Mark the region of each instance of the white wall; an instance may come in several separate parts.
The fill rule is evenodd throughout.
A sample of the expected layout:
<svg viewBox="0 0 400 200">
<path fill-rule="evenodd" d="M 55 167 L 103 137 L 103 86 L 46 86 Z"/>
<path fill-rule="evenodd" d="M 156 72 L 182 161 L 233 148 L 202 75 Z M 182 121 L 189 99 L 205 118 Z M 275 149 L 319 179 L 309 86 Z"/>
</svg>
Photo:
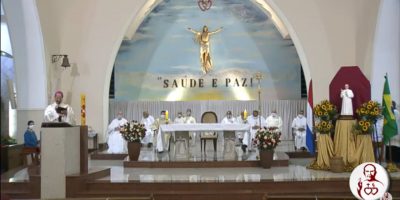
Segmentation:
<svg viewBox="0 0 400 200">
<path fill-rule="evenodd" d="M 372 91 L 372 99 L 382 101 L 383 88 L 384 84 L 384 75 L 388 72 L 389 83 L 392 97 L 399 105 L 400 101 L 399 91 L 400 85 L 400 21 L 400 0 L 383 0 L 379 10 L 377 29 L 376 29 L 372 61 L 373 70 L 371 80 L 371 84 L 374 89 Z"/>
<path fill-rule="evenodd" d="M 45 98 L 47 77 L 45 72 L 44 53 L 44 49 L 41 30 L 35 0 L 4 0 L 3 3 L 5 14 L 7 20 L 13 52 L 15 67 L 15 71 L 17 98 L 17 107 L 20 109 L 43 109 L 47 103 Z"/>
<path fill-rule="evenodd" d="M 47 80 L 43 41 L 40 23 L 35 0 L 6 0 L 2 1 L 4 8 L 5 16 L 7 20 L 14 60 L 17 101 L 17 109 L 16 138 L 18 143 L 23 143 L 23 134 L 26 129 L 28 120 L 34 120 L 39 125 L 43 118 L 43 110 L 47 103 L 46 98 L 46 94 L 47 90 L 46 86 Z M 10 130 L 15 130 L 14 127 L 10 127 Z M 41 112 L 41 115 L 36 114 Z"/>
<path fill-rule="evenodd" d="M 48 82 L 48 97 L 51 97 L 56 89 L 64 90 L 66 103 L 71 103 L 75 111 L 79 117 L 79 95 L 84 92 L 87 96 L 87 123 L 99 132 L 104 132 L 108 121 L 108 94 L 110 75 L 117 51 L 124 35 L 132 23 L 142 20 L 144 0 L 121 0 L 117 1 L 101 0 L 70 0 L 66 3 L 61 0 L 37 0 L 37 4 L 44 37 L 47 57 L 56 53 L 68 54 L 73 69 L 62 70 L 47 60 L 48 72 L 52 78 Z M 376 22 L 380 0 L 339 0 L 335 1 L 327 0 L 304 0 L 300 1 L 286 0 L 265 0 L 277 13 L 287 27 L 298 51 L 301 60 L 306 72 L 307 84 L 312 77 L 314 89 L 314 100 L 317 102 L 328 97 L 328 87 L 331 80 L 339 68 L 346 65 L 358 65 L 369 79 L 372 73 L 372 66 L 371 61 Z M 104 142 L 104 138 L 100 137 L 100 142 Z"/>
<path fill-rule="evenodd" d="M 359 66 L 366 76 L 369 77 L 371 73 L 371 67 L 370 63 L 371 51 L 377 14 L 380 0 L 361 1 L 363 0 L 339 0 L 335 1 L 325 0 L 304 0 L 300 1 L 284 0 L 266 0 L 276 12 L 287 27 L 299 54 L 300 59 L 305 70 L 310 72 L 310 78 L 305 72 L 308 85 L 311 76 L 313 83 L 314 102 L 329 98 L 329 84 L 336 73 L 341 66 Z"/>
<path fill-rule="evenodd" d="M 48 72 L 52 78 L 48 84 L 49 91 L 48 96 L 50 101 L 56 89 L 64 91 L 64 100 L 68 103 L 72 105 L 77 117 L 77 122 L 80 122 L 79 116 L 80 108 L 80 93 L 86 94 L 86 108 L 87 124 L 93 127 L 100 135 L 99 141 L 104 142 L 103 134 L 106 129 L 108 121 L 108 93 L 112 68 L 116 55 L 125 33 L 142 7 L 146 2 L 146 0 L 121 0 L 117 1 L 101 0 L 69 0 L 67 4 L 64 0 L 37 0 L 37 4 L 43 32 L 47 56 L 60 53 L 68 55 L 72 67 L 68 69 L 64 70 L 57 66 L 48 62 Z"/>
</svg>

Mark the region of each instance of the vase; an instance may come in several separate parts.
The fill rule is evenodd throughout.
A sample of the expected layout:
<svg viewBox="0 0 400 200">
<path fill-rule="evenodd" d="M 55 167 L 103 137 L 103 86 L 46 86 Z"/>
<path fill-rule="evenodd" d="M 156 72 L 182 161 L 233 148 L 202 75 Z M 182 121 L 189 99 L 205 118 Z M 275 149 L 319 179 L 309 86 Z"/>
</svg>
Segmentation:
<svg viewBox="0 0 400 200">
<path fill-rule="evenodd" d="M 260 163 L 263 168 L 271 168 L 273 160 L 273 156 L 274 152 L 273 150 L 261 150 L 259 151 L 260 157 Z"/>
<path fill-rule="evenodd" d="M 128 145 L 128 153 L 130 161 L 138 161 L 138 160 L 140 153 L 141 143 L 139 142 L 128 142 L 127 147 Z"/>
</svg>

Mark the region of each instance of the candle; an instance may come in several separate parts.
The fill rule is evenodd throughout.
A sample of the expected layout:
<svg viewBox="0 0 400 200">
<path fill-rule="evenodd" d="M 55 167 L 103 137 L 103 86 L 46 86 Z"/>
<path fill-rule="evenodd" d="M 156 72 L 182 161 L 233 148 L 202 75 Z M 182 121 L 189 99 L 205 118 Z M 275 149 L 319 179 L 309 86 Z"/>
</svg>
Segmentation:
<svg viewBox="0 0 400 200">
<path fill-rule="evenodd" d="M 247 118 L 247 113 L 248 115 L 246 108 L 244 111 L 244 120 L 248 119 Z"/>
<path fill-rule="evenodd" d="M 81 125 L 84 126 L 86 125 L 86 98 L 85 94 L 81 94 Z"/>
<path fill-rule="evenodd" d="M 168 122 L 169 117 L 169 113 L 168 110 L 166 110 L 165 114 L 165 118 Z"/>
</svg>

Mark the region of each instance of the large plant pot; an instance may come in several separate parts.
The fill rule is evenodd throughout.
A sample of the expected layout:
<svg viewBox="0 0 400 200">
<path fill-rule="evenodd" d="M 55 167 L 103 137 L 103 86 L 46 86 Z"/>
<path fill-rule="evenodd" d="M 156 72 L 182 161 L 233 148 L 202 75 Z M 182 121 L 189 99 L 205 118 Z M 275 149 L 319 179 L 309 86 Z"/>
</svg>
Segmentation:
<svg viewBox="0 0 400 200">
<path fill-rule="evenodd" d="M 128 153 L 130 161 L 138 161 L 139 155 L 140 155 L 141 143 L 139 142 L 128 142 Z"/>
<path fill-rule="evenodd" d="M 260 153 L 260 165 L 264 168 L 271 168 L 273 160 L 273 156 L 274 152 L 273 150 L 260 150 L 259 155 Z"/>
</svg>

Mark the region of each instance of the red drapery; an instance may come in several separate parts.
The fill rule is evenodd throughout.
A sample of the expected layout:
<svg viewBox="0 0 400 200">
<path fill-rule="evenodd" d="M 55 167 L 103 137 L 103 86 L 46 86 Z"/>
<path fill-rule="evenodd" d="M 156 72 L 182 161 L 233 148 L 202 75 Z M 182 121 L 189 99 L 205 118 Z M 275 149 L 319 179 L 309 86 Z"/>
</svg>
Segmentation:
<svg viewBox="0 0 400 200">
<path fill-rule="evenodd" d="M 340 68 L 340 69 L 332 80 L 329 87 L 329 99 L 333 104 L 337 106 L 339 114 L 341 109 L 342 100 L 340 96 L 341 89 L 344 89 L 344 85 L 347 83 L 350 87 L 354 94 L 353 102 L 353 113 L 355 113 L 355 110 L 363 103 L 371 99 L 371 86 L 369 81 L 363 74 L 358 66 L 344 66 Z"/>
</svg>

